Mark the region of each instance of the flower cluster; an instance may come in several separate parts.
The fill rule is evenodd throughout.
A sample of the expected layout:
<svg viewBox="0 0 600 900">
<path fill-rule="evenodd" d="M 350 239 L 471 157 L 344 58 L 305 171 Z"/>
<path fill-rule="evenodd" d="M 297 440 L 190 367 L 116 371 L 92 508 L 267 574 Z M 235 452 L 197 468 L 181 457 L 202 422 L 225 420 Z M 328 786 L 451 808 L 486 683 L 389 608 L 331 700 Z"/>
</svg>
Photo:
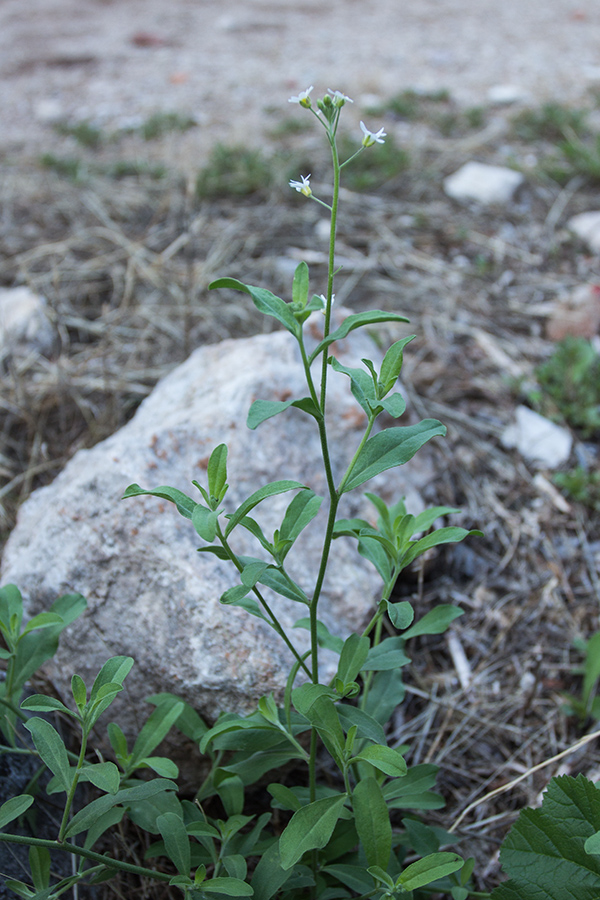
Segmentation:
<svg viewBox="0 0 600 900">
<path fill-rule="evenodd" d="M 310 95 L 314 88 L 313 84 L 311 86 L 297 95 L 290 97 L 288 102 L 297 104 L 311 111 L 326 129 L 329 134 L 330 143 L 334 139 L 336 132 L 341 108 L 347 103 L 353 103 L 352 99 L 340 91 L 329 88 L 324 97 L 316 101 L 316 110 L 313 106 Z M 348 163 L 363 150 L 377 144 L 383 144 L 387 133 L 381 128 L 376 132 L 370 131 L 361 120 L 360 125 L 363 135 L 360 147 L 352 156 L 340 165 L 340 168 Z M 331 207 L 314 197 L 310 184 L 310 175 L 301 177 L 301 181 L 289 180 L 289 186 L 306 197 L 310 197 L 330 209 Z"/>
</svg>

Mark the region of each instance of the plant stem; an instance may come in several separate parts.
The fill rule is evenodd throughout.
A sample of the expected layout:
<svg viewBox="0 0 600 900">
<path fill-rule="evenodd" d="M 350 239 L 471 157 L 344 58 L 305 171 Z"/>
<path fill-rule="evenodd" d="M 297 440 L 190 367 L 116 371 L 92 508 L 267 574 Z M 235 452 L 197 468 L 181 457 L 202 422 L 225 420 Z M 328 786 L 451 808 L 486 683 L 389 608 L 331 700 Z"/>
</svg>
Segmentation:
<svg viewBox="0 0 600 900">
<path fill-rule="evenodd" d="M 268 615 L 271 620 L 269 624 L 281 638 L 305 671 L 308 676 L 311 677 L 311 672 L 304 662 L 300 654 L 296 649 L 288 637 L 283 627 L 258 588 L 255 585 L 252 590 Z M 230 546 L 219 525 L 217 523 L 217 535 L 223 547 L 240 573 L 243 569 L 243 566 Z"/>
<path fill-rule="evenodd" d="M 0 833 L 0 841 L 23 844 L 30 846 L 39 846 L 71 853 L 102 864 L 112 869 L 117 869 L 163 881 L 171 881 L 172 875 L 167 874 L 117 860 L 72 844 L 62 842 L 4 833 Z"/>
<path fill-rule="evenodd" d="M 58 837 L 58 841 L 63 842 L 65 833 L 68 823 L 69 816 L 76 790 L 80 772 L 84 765 L 88 734 L 86 726 L 84 724 L 82 734 L 82 740 L 80 752 L 75 771 L 67 797 Z"/>
</svg>

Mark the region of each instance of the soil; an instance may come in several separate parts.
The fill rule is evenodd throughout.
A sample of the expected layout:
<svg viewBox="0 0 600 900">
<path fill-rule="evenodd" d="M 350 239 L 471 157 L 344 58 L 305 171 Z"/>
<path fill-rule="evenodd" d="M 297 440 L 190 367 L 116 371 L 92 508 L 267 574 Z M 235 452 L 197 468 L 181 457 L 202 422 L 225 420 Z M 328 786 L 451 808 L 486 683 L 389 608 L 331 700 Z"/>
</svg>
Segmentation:
<svg viewBox="0 0 600 900">
<path fill-rule="evenodd" d="M 499 878 L 498 845 L 523 805 L 537 803 L 550 776 L 560 771 L 598 779 L 600 752 L 596 742 L 570 752 L 579 737 L 596 726 L 565 715 L 563 692 L 580 692 L 581 680 L 572 672 L 582 659 L 573 641 L 585 641 L 599 629 L 600 513 L 554 486 L 555 470 L 538 470 L 501 441 L 518 403 L 535 405 L 536 369 L 556 349 L 547 327 L 574 292 L 600 283 L 600 260 L 566 226 L 571 215 L 600 208 L 600 164 L 592 166 L 595 135 L 600 130 L 596 92 L 600 78 L 600 10 L 594 1 L 375 0 L 366 11 L 356 0 L 332 0 L 327 6 L 285 1 L 229 3 L 21 0 L 0 2 L 0 286 L 26 285 L 46 298 L 59 337 L 48 356 L 34 352 L 6 363 L 0 376 L 0 544 L 8 537 L 20 504 L 34 488 L 51 480 L 79 447 L 90 445 L 120 428 L 158 379 L 202 343 L 272 328 L 272 320 L 257 321 L 246 304 L 205 290 L 221 274 L 245 279 L 287 296 L 293 265 L 305 258 L 315 286 L 323 283 L 327 246 L 321 208 L 288 189 L 287 179 L 312 172 L 314 190 L 327 190 L 328 160 L 309 114 L 287 102 L 289 96 L 315 83 L 315 96 L 327 88 L 342 89 L 356 101 L 344 110 L 349 140 L 357 138 L 359 118 L 389 134 L 386 147 L 373 149 L 366 169 L 353 177 L 350 166 L 342 193 L 338 251 L 345 264 L 336 284 L 337 301 L 361 310 L 376 305 L 409 315 L 417 337 L 406 353 L 404 379 L 408 408 L 448 424 L 448 441 L 435 446 L 437 473 L 426 500 L 462 509 L 461 525 L 483 528 L 486 536 L 433 559 L 404 584 L 419 614 L 438 602 L 459 603 L 465 610 L 450 635 L 420 639 L 408 682 L 408 700 L 394 719 L 392 739 L 410 744 L 409 762 L 440 765 L 440 785 L 448 808 L 427 815 L 446 829 L 468 808 L 459 828 L 461 851 L 475 856 L 478 890 L 490 890 Z M 442 179 L 470 159 L 519 168 L 527 177 L 511 203 L 491 208 L 451 201 L 444 193 Z M 587 111 L 588 164 L 573 163 L 559 147 L 571 133 L 564 124 L 534 129 L 533 135 L 515 126 L 515 116 L 548 100 Z M 575 438 L 569 469 L 579 462 L 598 468 L 600 436 L 561 420 Z M 515 102 L 508 106 L 493 105 L 489 89 L 512 83 Z M 144 140 L 141 129 L 153 113 L 173 128 Z M 259 156 L 214 157 L 215 145 L 261 150 Z M 415 111 L 385 105 L 409 87 Z M 487 799 L 485 792 L 525 774 L 518 787 Z M 204 167 L 204 195 L 195 193 L 197 173 Z M 534 767 L 567 750 L 564 758 L 533 772 Z"/>
</svg>

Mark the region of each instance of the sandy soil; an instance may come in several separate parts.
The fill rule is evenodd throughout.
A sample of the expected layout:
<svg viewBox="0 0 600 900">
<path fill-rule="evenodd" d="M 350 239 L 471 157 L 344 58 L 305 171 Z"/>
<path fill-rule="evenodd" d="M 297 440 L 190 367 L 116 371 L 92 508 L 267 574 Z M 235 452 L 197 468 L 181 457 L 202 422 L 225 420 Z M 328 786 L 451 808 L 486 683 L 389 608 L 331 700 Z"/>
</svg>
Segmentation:
<svg viewBox="0 0 600 900">
<path fill-rule="evenodd" d="M 408 87 L 431 89 L 447 88 L 463 104 L 485 104 L 490 87 L 512 83 L 527 97 L 575 99 L 600 80 L 600 7 L 595 0 L 502 0 L 368 0 L 331 0 L 326 4 L 309 0 L 61 0 L 0 0 L 0 148 L 37 152 L 51 137 L 52 121 L 90 119 L 108 127 L 122 127 L 156 111 L 183 111 L 194 115 L 202 127 L 194 130 L 195 149 L 201 152 L 217 140 L 259 143 L 269 108 L 283 109 L 290 94 L 313 83 L 320 90 L 340 88 L 358 100 L 353 111 L 358 119 L 368 95 L 388 96 Z"/>
</svg>

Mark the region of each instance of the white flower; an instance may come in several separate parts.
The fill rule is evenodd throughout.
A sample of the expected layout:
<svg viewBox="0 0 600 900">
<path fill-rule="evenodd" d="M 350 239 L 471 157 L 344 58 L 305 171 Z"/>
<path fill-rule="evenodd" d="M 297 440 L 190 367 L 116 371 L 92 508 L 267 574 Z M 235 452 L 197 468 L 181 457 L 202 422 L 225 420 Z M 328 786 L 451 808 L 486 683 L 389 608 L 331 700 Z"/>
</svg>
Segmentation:
<svg viewBox="0 0 600 900">
<path fill-rule="evenodd" d="M 301 176 L 301 181 L 290 180 L 289 185 L 292 188 L 301 193 L 306 197 L 310 197 L 312 193 L 310 186 L 310 179 L 311 175 L 310 174 L 307 176 Z"/>
<path fill-rule="evenodd" d="M 299 95 L 290 97 L 288 102 L 293 103 L 297 103 L 306 108 L 311 108 L 310 92 L 315 88 L 311 85 L 308 89 L 299 93 Z"/>
<path fill-rule="evenodd" d="M 353 100 L 351 98 L 339 91 L 333 91 L 332 89 L 328 89 L 328 92 L 331 97 L 334 106 L 341 107 L 347 102 L 353 103 Z"/>
<path fill-rule="evenodd" d="M 320 311 L 325 315 L 326 313 L 327 303 L 327 299 L 325 295 L 321 293 L 320 298 L 323 302 L 323 309 Z M 331 302 L 332 307 L 335 301 L 335 293 L 333 293 L 332 295 Z"/>
<path fill-rule="evenodd" d="M 360 126 L 364 135 L 362 142 L 363 147 L 369 147 L 376 143 L 384 144 L 384 139 L 387 135 L 382 127 L 377 133 L 370 132 L 366 127 L 363 121 L 360 121 Z"/>
</svg>

